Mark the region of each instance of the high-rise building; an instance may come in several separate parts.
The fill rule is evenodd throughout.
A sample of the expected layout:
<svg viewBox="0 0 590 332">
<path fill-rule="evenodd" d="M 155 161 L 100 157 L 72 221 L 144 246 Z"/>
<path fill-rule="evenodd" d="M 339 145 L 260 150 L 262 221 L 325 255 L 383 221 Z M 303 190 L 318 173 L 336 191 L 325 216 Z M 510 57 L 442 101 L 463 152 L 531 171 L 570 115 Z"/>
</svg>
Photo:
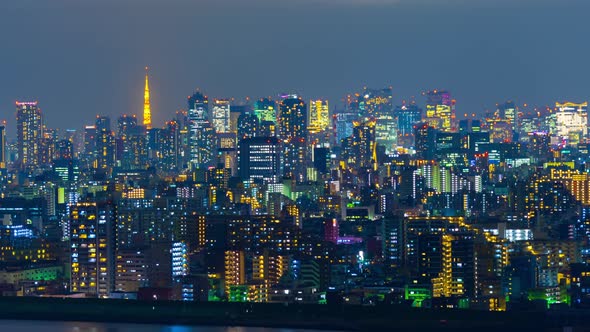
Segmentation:
<svg viewBox="0 0 590 332">
<path fill-rule="evenodd" d="M 95 125 L 96 131 L 96 141 L 95 145 L 96 157 L 94 161 L 94 168 L 102 172 L 108 173 L 115 165 L 115 138 L 113 132 L 111 131 L 110 118 L 105 116 L 97 116 Z"/>
<path fill-rule="evenodd" d="M 354 126 L 353 122 L 359 119 L 358 113 L 350 112 L 341 112 L 333 115 L 333 127 L 334 133 L 335 145 L 340 145 L 343 140 L 352 135 Z"/>
<path fill-rule="evenodd" d="M 556 114 L 556 129 L 553 135 L 566 140 L 570 144 L 574 145 L 586 139 L 588 132 L 588 114 L 587 110 L 588 102 L 580 103 L 564 102 L 566 103 L 555 103 L 558 110 Z"/>
<path fill-rule="evenodd" d="M 16 101 L 17 116 L 16 114 L 17 125 L 18 164 L 20 169 L 32 171 L 41 164 L 42 157 L 41 151 L 44 129 L 42 114 L 37 102 L 17 102 Z"/>
<path fill-rule="evenodd" d="M 178 170 L 182 165 L 182 146 L 180 130 L 180 124 L 175 120 L 167 121 L 165 128 L 161 130 L 161 131 L 157 138 L 157 142 L 155 147 L 149 147 L 154 151 L 151 155 L 152 159 L 157 159 L 162 169 L 171 170 Z"/>
<path fill-rule="evenodd" d="M 5 169 L 7 168 L 6 149 L 6 143 L 7 145 L 6 138 L 6 128 L 3 124 L 0 127 L 0 169 Z"/>
<path fill-rule="evenodd" d="M 385 148 L 386 152 L 391 153 L 394 151 L 397 138 L 396 136 L 395 121 L 393 113 L 392 94 L 392 87 L 380 89 L 369 89 L 365 87 L 362 92 L 356 93 L 348 104 L 350 110 L 355 111 L 362 116 L 374 118 L 376 120 L 375 125 L 376 142 L 380 145 Z"/>
<path fill-rule="evenodd" d="M 212 112 L 211 119 L 213 127 L 218 134 L 229 133 L 231 132 L 230 113 L 230 101 L 227 99 L 214 99 Z"/>
<path fill-rule="evenodd" d="M 224 252 L 224 269 L 225 289 L 225 293 L 229 295 L 231 286 L 243 285 L 246 281 L 245 270 L 245 260 L 244 251 L 229 250 Z"/>
<path fill-rule="evenodd" d="M 379 89 L 369 89 L 365 87 L 362 92 L 354 94 L 355 97 L 349 96 L 348 109 L 359 111 L 361 115 L 378 117 L 381 115 L 391 115 L 391 111 L 393 110 L 392 97 L 392 88 L 390 87 Z"/>
<path fill-rule="evenodd" d="M 427 98 L 426 109 L 426 121 L 431 127 L 445 131 L 450 131 L 455 129 L 455 107 L 456 101 L 452 99 L 450 93 L 444 90 L 433 90 L 425 93 Z"/>
<path fill-rule="evenodd" d="M 5 183 L 7 180 L 8 173 L 7 172 L 7 163 L 6 152 L 7 148 L 6 135 L 6 128 L 3 124 L 0 127 L 0 183 Z"/>
<path fill-rule="evenodd" d="M 66 139 L 62 139 L 55 143 L 56 147 L 55 148 L 55 158 L 53 159 L 57 159 L 72 160 L 74 157 L 74 152 L 72 142 Z"/>
<path fill-rule="evenodd" d="M 329 109 L 329 105 L 328 100 L 317 99 L 315 100 L 311 100 L 309 104 L 309 111 L 308 128 L 309 134 L 317 134 L 322 132 L 328 130 L 330 124 Z"/>
<path fill-rule="evenodd" d="M 245 112 L 240 115 L 238 119 L 238 140 L 259 136 L 261 136 L 260 127 L 260 122 L 257 116 L 252 112 Z"/>
<path fill-rule="evenodd" d="M 84 293 L 90 296 L 106 297 L 114 290 L 115 267 L 115 209 L 111 202 L 102 202 L 84 201 L 74 205 L 70 213 L 71 247 L 71 280 L 70 291 Z"/>
<path fill-rule="evenodd" d="M 254 137 L 241 140 L 238 155 L 239 175 L 244 180 L 257 180 L 263 183 L 278 183 L 280 176 L 280 146 L 277 137 Z"/>
<path fill-rule="evenodd" d="M 96 125 L 85 126 L 84 133 L 84 145 L 83 154 L 81 159 L 83 168 L 89 169 L 92 168 L 96 159 L 96 152 L 97 141 L 96 137 L 97 133 Z"/>
<path fill-rule="evenodd" d="M 288 95 L 280 102 L 279 127 L 279 137 L 282 141 L 283 157 L 283 172 L 285 176 L 299 180 L 303 180 L 306 174 L 306 162 L 307 118 L 307 108 L 303 99 L 296 95 Z"/>
<path fill-rule="evenodd" d="M 415 104 L 404 105 L 398 106 L 394 111 L 394 116 L 396 120 L 397 126 L 398 145 L 406 147 L 412 146 L 414 142 L 414 125 L 420 122 L 422 117 L 422 110 Z"/>
<path fill-rule="evenodd" d="M 118 122 L 116 143 L 116 159 L 119 164 L 124 164 L 128 161 L 129 157 L 130 143 L 129 141 L 132 129 L 137 127 L 137 119 L 135 115 L 129 115 L 125 114 L 119 117 Z M 124 166 L 122 167 L 127 169 L 129 168 Z"/>
<path fill-rule="evenodd" d="M 277 112 L 276 105 L 275 101 L 274 101 L 269 98 L 262 98 L 254 103 L 254 112 L 261 122 L 272 122 L 276 123 L 277 119 Z"/>
<path fill-rule="evenodd" d="M 144 96 L 143 118 L 143 124 L 148 130 L 152 128 L 151 111 L 150 96 L 148 72 L 148 67 L 146 67 L 145 81 Z"/>
<path fill-rule="evenodd" d="M 514 102 L 508 100 L 507 102 L 500 104 L 497 109 L 498 117 L 507 123 L 511 126 L 512 130 L 515 130 L 517 125 L 518 119 L 518 110 Z"/>
<path fill-rule="evenodd" d="M 208 98 L 199 92 L 197 92 L 188 98 L 188 108 L 189 138 L 189 142 L 190 168 L 206 168 L 212 162 L 215 143 L 214 131 L 209 120 L 209 109 Z"/>
<path fill-rule="evenodd" d="M 415 126 L 414 132 L 415 140 L 415 146 L 416 156 L 421 159 L 427 159 L 429 160 L 434 158 L 436 150 L 436 130 L 427 123 L 420 123 Z"/>
<path fill-rule="evenodd" d="M 370 120 L 365 122 L 354 122 L 353 135 L 344 140 L 343 149 L 343 153 L 348 164 L 357 168 L 372 168 L 376 171 L 377 163 L 377 147 L 375 130 L 376 120 Z"/>
</svg>

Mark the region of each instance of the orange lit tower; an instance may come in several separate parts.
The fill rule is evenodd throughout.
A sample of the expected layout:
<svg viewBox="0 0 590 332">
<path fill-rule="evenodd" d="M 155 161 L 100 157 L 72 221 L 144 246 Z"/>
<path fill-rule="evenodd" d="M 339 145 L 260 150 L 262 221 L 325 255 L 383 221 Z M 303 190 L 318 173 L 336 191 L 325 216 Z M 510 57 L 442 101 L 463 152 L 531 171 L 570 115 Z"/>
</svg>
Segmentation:
<svg viewBox="0 0 590 332">
<path fill-rule="evenodd" d="M 144 98 L 143 120 L 143 124 L 146 128 L 148 130 L 152 128 L 151 125 L 151 118 L 150 97 L 149 85 L 148 72 L 148 67 L 146 67 L 145 83 Z"/>
</svg>

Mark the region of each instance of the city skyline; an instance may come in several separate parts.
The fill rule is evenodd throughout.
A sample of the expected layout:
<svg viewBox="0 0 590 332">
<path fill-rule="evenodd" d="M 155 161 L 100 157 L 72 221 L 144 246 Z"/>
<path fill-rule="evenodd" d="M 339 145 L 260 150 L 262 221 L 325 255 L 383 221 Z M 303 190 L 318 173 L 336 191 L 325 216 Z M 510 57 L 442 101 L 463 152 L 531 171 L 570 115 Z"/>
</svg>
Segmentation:
<svg viewBox="0 0 590 332">
<path fill-rule="evenodd" d="M 516 3 L 481 1 L 474 3 L 455 1 L 448 5 L 427 1 L 342 1 L 332 6 L 333 2 L 306 0 L 299 4 L 269 4 L 264 1 L 255 1 L 247 5 L 229 1 L 218 4 L 208 1 L 193 4 L 183 1 L 173 1 L 164 7 L 153 2 L 139 4 L 134 1 L 119 3 L 108 1 L 100 5 L 59 1 L 40 6 L 37 0 L 0 5 L 0 26 L 15 33 L 3 35 L 0 41 L 14 49 L 0 56 L 1 79 L 0 106 L 5 112 L 1 119 L 13 120 L 14 100 L 37 100 L 47 117 L 48 128 L 60 127 L 67 118 L 66 128 L 83 128 L 95 115 L 142 114 L 142 70 L 149 64 L 154 124 L 160 126 L 178 110 L 185 107 L 185 98 L 198 87 L 212 98 L 249 97 L 253 100 L 286 92 L 297 92 L 306 99 L 327 98 L 333 108 L 341 108 L 344 95 L 362 88 L 392 86 L 395 105 L 414 96 L 421 101 L 420 92 L 434 88 L 449 89 L 457 99 L 457 114 L 472 113 L 482 114 L 484 109 L 492 109 L 496 103 L 511 100 L 536 106 L 553 105 L 555 101 L 584 101 L 590 99 L 583 83 L 588 71 L 584 64 L 584 51 L 561 52 L 568 45 L 578 45 L 583 36 L 583 12 L 589 5 L 582 1 L 552 2 L 536 2 L 534 8 L 528 0 Z M 547 23 L 557 16 L 568 17 L 568 26 Z M 24 25 L 15 20 L 25 14 L 31 19 Z"/>
</svg>

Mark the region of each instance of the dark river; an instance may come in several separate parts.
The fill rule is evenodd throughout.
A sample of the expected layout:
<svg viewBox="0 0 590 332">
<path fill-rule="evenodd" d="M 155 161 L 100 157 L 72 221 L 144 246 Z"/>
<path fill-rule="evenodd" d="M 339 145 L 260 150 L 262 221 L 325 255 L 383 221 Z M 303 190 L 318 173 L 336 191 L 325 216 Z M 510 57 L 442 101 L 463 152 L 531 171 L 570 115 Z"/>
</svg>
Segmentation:
<svg viewBox="0 0 590 332">
<path fill-rule="evenodd" d="M 47 332 L 320 332 L 315 330 L 292 329 L 284 328 L 267 328 L 245 327 L 206 327 L 186 326 L 164 325 L 153 325 L 131 324 L 109 323 L 77 322 L 32 321 L 8 320 L 0 320 L 0 331 L 5 332 L 30 332 L 34 331 Z"/>
</svg>

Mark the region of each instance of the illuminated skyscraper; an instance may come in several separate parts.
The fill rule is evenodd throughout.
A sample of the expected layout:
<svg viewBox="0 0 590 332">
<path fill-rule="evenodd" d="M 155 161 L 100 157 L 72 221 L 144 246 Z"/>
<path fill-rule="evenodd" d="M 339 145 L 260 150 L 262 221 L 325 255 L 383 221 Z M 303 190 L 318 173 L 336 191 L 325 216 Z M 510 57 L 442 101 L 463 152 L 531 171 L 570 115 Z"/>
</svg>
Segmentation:
<svg viewBox="0 0 590 332">
<path fill-rule="evenodd" d="M 150 95 L 149 85 L 148 72 L 148 67 L 146 67 L 145 83 L 144 96 L 143 120 L 143 124 L 148 130 L 152 128 L 151 114 Z"/>
<path fill-rule="evenodd" d="M 116 144 L 116 159 L 118 163 L 123 163 L 123 160 L 129 151 L 129 139 L 131 128 L 137 127 L 137 119 L 134 115 L 130 116 L 126 114 L 119 117 L 118 122 Z"/>
<path fill-rule="evenodd" d="M 4 125 L 3 125 L 1 126 L 0 127 L 0 182 L 3 183 L 7 180 L 7 169 L 6 148 L 7 148 L 6 143 L 6 130 Z"/>
<path fill-rule="evenodd" d="M 510 101 L 505 102 L 505 103 L 498 105 L 498 112 L 499 118 L 510 124 L 513 130 L 517 128 L 516 127 L 518 119 L 518 111 L 516 107 L 514 102 Z"/>
<path fill-rule="evenodd" d="M 353 102 L 349 103 L 349 108 L 354 111 L 358 111 L 359 115 L 374 118 L 376 121 L 375 126 L 376 142 L 385 148 L 388 153 L 392 153 L 395 147 L 396 139 L 395 120 L 393 116 L 392 91 L 391 87 L 380 89 L 369 89 L 365 87 L 362 92 L 356 94 Z"/>
<path fill-rule="evenodd" d="M 39 166 L 41 162 L 41 151 L 44 127 L 42 114 L 37 102 L 17 102 L 16 101 L 17 116 L 16 114 L 17 125 L 18 164 L 22 170 L 32 170 Z"/>
<path fill-rule="evenodd" d="M 84 293 L 90 296 L 107 297 L 114 288 L 115 266 L 115 257 L 114 253 L 115 247 L 115 207 L 110 203 L 87 202 L 78 202 L 73 206 L 70 215 L 71 243 L 71 291 Z"/>
<path fill-rule="evenodd" d="M 216 146 L 215 141 L 214 131 L 209 120 L 209 111 L 208 98 L 199 92 L 197 92 L 188 98 L 188 108 L 189 136 L 190 168 L 206 168 L 208 164 L 212 161 L 214 148 Z"/>
<path fill-rule="evenodd" d="M 357 113 L 349 112 L 340 113 L 334 114 L 332 118 L 333 126 L 335 133 L 334 132 L 335 145 L 340 145 L 341 141 L 352 135 L 353 131 L 353 121 L 357 121 L 359 117 Z"/>
<path fill-rule="evenodd" d="M 1 125 L 0 128 L 0 169 L 6 169 L 7 165 L 6 154 L 6 129 L 5 125 Z"/>
<path fill-rule="evenodd" d="M 396 107 L 394 114 L 395 119 L 397 123 L 398 146 L 399 145 L 406 147 L 413 145 L 414 141 L 414 125 L 421 121 L 422 111 L 417 105 L 413 104 L 405 105 Z"/>
<path fill-rule="evenodd" d="M 213 105 L 212 116 L 212 123 L 213 127 L 218 134 L 223 133 L 228 133 L 231 131 L 230 120 L 230 101 L 227 99 L 214 99 Z"/>
<path fill-rule="evenodd" d="M 111 131 L 110 118 L 105 116 L 97 116 L 95 128 L 96 128 L 96 158 L 94 161 L 94 168 L 102 172 L 108 173 L 114 166 L 115 162 L 115 140 L 113 132 Z"/>
<path fill-rule="evenodd" d="M 266 184 L 271 183 L 278 183 L 280 175 L 280 146 L 276 137 L 254 137 L 241 140 L 238 154 L 239 174 L 243 181 L 251 179 L 259 181 Z"/>
<path fill-rule="evenodd" d="M 365 87 L 362 92 L 354 94 L 354 97 L 349 97 L 350 101 L 348 105 L 349 109 L 354 110 L 358 110 L 362 115 L 369 116 L 376 116 L 390 114 L 393 108 L 392 99 L 392 88 L 388 87 L 383 89 L 369 89 Z"/>
<path fill-rule="evenodd" d="M 456 101 L 452 99 L 450 93 L 444 90 L 433 90 L 425 93 L 427 98 L 426 113 L 426 120 L 428 124 L 436 129 L 447 131 L 452 131 L 455 127 L 455 105 Z"/>
<path fill-rule="evenodd" d="M 316 99 L 318 100 L 311 100 L 309 106 L 309 111 L 308 130 L 310 134 L 315 134 L 319 133 L 328 129 L 330 124 L 329 111 L 329 105 L 328 100 Z"/>
<path fill-rule="evenodd" d="M 372 121 L 360 122 L 354 122 L 353 135 L 344 140 L 343 149 L 346 163 L 356 168 L 372 168 L 376 171 L 377 161 L 377 144 L 375 140 L 376 136 L 375 132 L 376 120 L 370 120 Z"/>
<path fill-rule="evenodd" d="M 432 127 L 425 123 L 420 123 L 415 126 L 414 132 L 415 140 L 415 145 L 416 157 L 422 159 L 426 159 L 430 160 L 434 158 L 436 147 L 436 130 Z"/>
<path fill-rule="evenodd" d="M 254 103 L 254 109 L 255 113 L 258 117 L 261 122 L 263 121 L 276 122 L 277 120 L 276 108 L 276 104 L 273 100 L 266 98 L 262 98 Z"/>
<path fill-rule="evenodd" d="M 304 101 L 296 95 L 288 95 L 280 102 L 279 127 L 279 137 L 282 141 L 283 147 L 284 168 L 283 169 L 284 175 L 300 180 L 305 176 L 307 124 L 307 108 Z"/>
<path fill-rule="evenodd" d="M 584 140 L 588 134 L 588 114 L 587 110 L 588 102 L 580 103 L 564 102 L 566 103 L 555 103 L 558 110 L 556 114 L 556 130 L 552 135 L 567 140 L 569 144 L 576 144 Z"/>
<path fill-rule="evenodd" d="M 238 135 L 238 140 L 259 136 L 261 136 L 260 127 L 260 122 L 257 116 L 252 112 L 245 112 L 240 115 L 238 119 L 237 131 Z"/>
</svg>

